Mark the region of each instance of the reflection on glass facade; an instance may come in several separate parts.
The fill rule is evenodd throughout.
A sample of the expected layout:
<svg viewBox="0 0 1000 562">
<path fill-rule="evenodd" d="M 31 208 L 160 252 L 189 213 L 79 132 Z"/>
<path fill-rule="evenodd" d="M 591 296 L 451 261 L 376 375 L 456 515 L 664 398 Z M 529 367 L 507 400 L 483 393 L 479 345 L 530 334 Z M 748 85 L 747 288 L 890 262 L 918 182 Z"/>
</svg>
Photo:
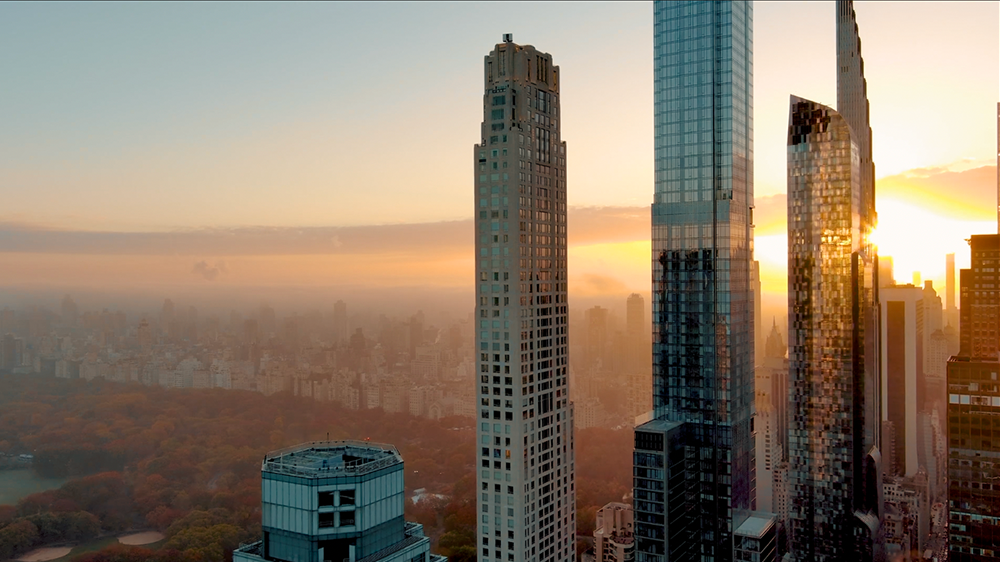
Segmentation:
<svg viewBox="0 0 1000 562">
<path fill-rule="evenodd" d="M 636 479 L 637 558 L 640 562 L 672 560 L 732 560 L 734 531 L 753 507 L 753 445 L 750 429 L 753 406 L 754 324 L 750 273 L 752 258 L 753 153 L 752 92 L 752 2 L 675 1 L 654 3 L 654 48 L 655 190 L 652 208 L 653 334 L 653 422 L 636 428 L 636 463 L 645 473 L 673 479 L 661 487 L 669 494 L 649 493 L 656 482 Z M 658 447 L 667 469 L 650 471 L 646 465 Z M 669 436 L 666 440 L 662 422 L 671 422 Z M 682 441 L 680 449 L 664 444 Z M 640 493 L 651 498 L 640 503 Z"/>
<path fill-rule="evenodd" d="M 831 108 L 792 96 L 788 132 L 788 228 L 789 370 L 790 399 L 793 410 L 789 430 L 789 478 L 793 493 L 790 517 L 793 558 L 800 561 L 875 560 L 884 555 L 881 525 L 881 457 L 873 438 L 879 419 L 869 417 L 871 395 L 877 396 L 877 375 L 866 368 L 876 351 L 867 316 L 873 310 L 875 253 L 869 237 L 873 226 L 865 212 L 865 193 L 861 183 L 859 150 L 847 121 Z"/>
</svg>

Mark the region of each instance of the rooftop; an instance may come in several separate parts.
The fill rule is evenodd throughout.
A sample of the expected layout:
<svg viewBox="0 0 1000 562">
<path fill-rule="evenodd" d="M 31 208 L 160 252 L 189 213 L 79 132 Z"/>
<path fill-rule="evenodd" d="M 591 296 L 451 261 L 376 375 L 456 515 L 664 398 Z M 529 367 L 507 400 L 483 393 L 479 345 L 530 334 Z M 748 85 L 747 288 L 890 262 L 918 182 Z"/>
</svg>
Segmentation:
<svg viewBox="0 0 1000 562">
<path fill-rule="evenodd" d="M 758 538 L 762 538 L 767 531 L 775 524 L 775 516 L 751 515 L 740 525 L 735 534 L 739 536 Z"/>
<path fill-rule="evenodd" d="M 358 441 L 324 441 L 310 442 L 268 453 L 262 464 L 262 472 L 281 474 L 310 478 L 326 478 L 340 476 L 355 476 L 368 473 L 397 464 L 402 464 L 403 460 L 396 448 L 390 445 Z"/>
<path fill-rule="evenodd" d="M 667 433 L 673 429 L 684 424 L 684 422 L 653 418 L 653 412 L 647 414 L 636 418 L 636 423 L 635 430 L 649 431 L 651 432 L 655 431 Z M 648 417 L 651 419 L 646 419 Z"/>
</svg>

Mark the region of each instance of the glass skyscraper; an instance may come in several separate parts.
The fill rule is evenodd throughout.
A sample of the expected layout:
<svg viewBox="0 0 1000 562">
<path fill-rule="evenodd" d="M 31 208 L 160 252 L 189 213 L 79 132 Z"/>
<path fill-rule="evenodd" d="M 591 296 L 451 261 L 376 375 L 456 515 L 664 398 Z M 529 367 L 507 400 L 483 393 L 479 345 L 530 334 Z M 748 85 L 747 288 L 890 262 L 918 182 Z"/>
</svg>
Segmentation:
<svg viewBox="0 0 1000 562">
<path fill-rule="evenodd" d="M 566 192 L 566 145 L 560 135 L 560 75 L 549 54 L 514 42 L 509 34 L 484 59 L 483 118 L 480 143 L 474 146 L 474 180 L 477 350 L 479 418 L 477 423 L 478 493 L 478 559 L 482 562 L 570 562 L 576 558 L 573 405 L 569 402 L 567 321 Z"/>
<path fill-rule="evenodd" d="M 653 419 L 635 428 L 634 493 L 638 562 L 732 560 L 733 535 L 754 508 L 754 454 L 751 433 L 754 393 L 754 309 L 751 283 L 753 182 L 752 2 L 675 1 L 654 3 L 654 50 L 655 188 L 652 208 L 653 362 Z"/>
<path fill-rule="evenodd" d="M 793 560 L 803 561 L 879 560 L 885 553 L 881 524 L 882 495 L 880 450 L 871 435 L 876 435 L 880 417 L 870 418 L 867 411 L 879 409 L 869 401 L 878 397 L 877 378 L 866 366 L 877 353 L 867 316 L 874 301 L 875 250 L 869 238 L 874 224 L 866 220 L 858 144 L 853 139 L 852 128 L 839 113 L 828 107 L 792 96 L 788 132 L 788 227 L 789 377 L 791 411 L 789 427 L 789 479 L 792 490 L 790 516 Z"/>
<path fill-rule="evenodd" d="M 879 337 L 878 258 L 870 236 L 876 224 L 874 172 L 866 81 L 853 1 L 838 0 L 836 7 L 837 73 L 837 110 L 793 96 L 790 105 L 788 137 L 788 253 L 789 351 L 789 462 L 791 554 L 796 561 L 881 560 L 886 556 L 883 524 Z"/>
</svg>

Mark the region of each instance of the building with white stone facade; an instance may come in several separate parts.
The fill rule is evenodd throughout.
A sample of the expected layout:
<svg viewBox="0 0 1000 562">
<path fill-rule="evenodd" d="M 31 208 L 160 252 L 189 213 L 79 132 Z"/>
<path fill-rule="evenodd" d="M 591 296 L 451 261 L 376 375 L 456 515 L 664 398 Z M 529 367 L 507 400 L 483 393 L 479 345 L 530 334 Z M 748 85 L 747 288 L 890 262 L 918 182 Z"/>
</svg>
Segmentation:
<svg viewBox="0 0 1000 562">
<path fill-rule="evenodd" d="M 613 502 L 607 504 L 597 512 L 594 536 L 594 544 L 596 562 L 631 562 L 635 559 L 634 514 L 632 506 L 628 504 Z"/>
<path fill-rule="evenodd" d="M 568 562 L 575 559 L 575 509 L 573 405 L 569 402 L 566 279 L 566 145 L 560 136 L 560 73 L 551 56 L 528 45 L 515 44 L 509 34 L 484 59 L 483 123 L 480 142 L 474 146 L 474 171 L 477 388 L 478 529 L 479 562 Z"/>
</svg>

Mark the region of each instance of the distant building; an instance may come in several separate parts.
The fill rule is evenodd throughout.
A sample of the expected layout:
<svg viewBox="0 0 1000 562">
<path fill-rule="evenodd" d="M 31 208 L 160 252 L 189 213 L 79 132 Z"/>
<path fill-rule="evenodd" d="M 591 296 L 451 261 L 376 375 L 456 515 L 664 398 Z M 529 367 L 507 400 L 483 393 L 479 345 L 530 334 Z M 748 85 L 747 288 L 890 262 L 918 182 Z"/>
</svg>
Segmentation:
<svg viewBox="0 0 1000 562">
<path fill-rule="evenodd" d="M 788 443 L 788 407 L 789 396 L 788 379 L 787 338 L 778 328 L 775 319 L 772 324 L 772 328 L 766 339 L 763 357 L 755 371 L 755 393 L 759 399 L 765 400 L 774 410 L 775 417 L 774 426 L 774 438 L 784 451 L 784 458 L 787 459 Z"/>
<path fill-rule="evenodd" d="M 924 328 L 924 291 L 912 285 L 884 287 L 880 293 L 881 319 L 881 334 L 882 406 L 883 418 L 892 422 L 895 440 L 892 458 L 894 465 L 884 464 L 887 472 L 899 476 L 914 476 L 918 469 L 918 412 L 923 402 L 923 380 Z"/>
<path fill-rule="evenodd" d="M 608 366 L 607 344 L 608 340 L 608 309 L 599 306 L 595 306 L 585 311 L 586 325 L 584 356 L 584 369 L 593 369 L 600 366 L 600 370 L 605 370 Z"/>
<path fill-rule="evenodd" d="M 597 512 L 594 535 L 596 560 L 600 562 L 632 562 L 634 558 L 635 541 L 634 536 L 634 518 L 632 505 L 612 502 L 607 504 Z"/>
<path fill-rule="evenodd" d="M 644 301 L 641 295 L 637 293 L 631 293 L 627 299 L 626 304 L 626 317 L 627 333 L 632 336 L 641 336 L 649 332 L 650 328 L 645 319 L 645 310 Z"/>
<path fill-rule="evenodd" d="M 777 562 L 777 528 L 775 516 L 767 514 L 754 514 L 743 521 L 734 534 L 734 550 L 733 559 L 737 561 L 770 562 Z"/>
<path fill-rule="evenodd" d="M 878 267 L 878 271 L 879 287 L 888 287 L 896 284 L 894 277 L 893 260 L 892 256 L 879 256 Z"/>
<path fill-rule="evenodd" d="M 959 315 L 958 310 L 955 305 L 955 253 L 946 254 L 945 303 L 945 325 L 957 326 L 959 323 Z"/>
<path fill-rule="evenodd" d="M 622 363 L 622 367 L 630 375 L 644 373 L 647 380 L 651 367 L 650 359 L 651 355 L 650 341 L 651 327 L 645 317 L 645 306 L 643 296 L 633 292 L 626 300 L 626 325 L 624 358 L 620 357 L 621 353 L 617 349 L 613 357 Z M 645 384 L 644 395 L 649 396 L 649 384 Z M 650 409 L 647 405 L 640 413 L 644 413 Z"/>
<path fill-rule="evenodd" d="M 922 471 L 912 478 L 888 478 L 883 485 L 886 510 L 886 523 L 885 528 L 887 551 L 890 559 L 899 559 L 892 556 L 896 553 L 904 559 L 908 557 L 914 560 L 920 560 L 920 553 L 924 551 L 926 539 L 930 531 L 930 505 L 926 474 Z"/>
<path fill-rule="evenodd" d="M 333 441 L 309 443 L 267 454 L 262 464 L 262 540 L 239 548 L 233 554 L 234 562 L 282 561 L 293 562 L 355 562 L 447 562 L 444 557 L 429 554 L 430 539 L 423 534 L 422 525 L 404 521 L 404 462 L 393 446 L 353 441 Z"/>
<path fill-rule="evenodd" d="M 754 436 L 755 442 L 756 500 L 756 509 L 774 513 L 774 467 L 780 460 L 781 445 L 777 441 L 777 435 L 775 429 L 776 416 L 773 406 L 759 397 L 756 401 L 755 428 Z"/>
</svg>

